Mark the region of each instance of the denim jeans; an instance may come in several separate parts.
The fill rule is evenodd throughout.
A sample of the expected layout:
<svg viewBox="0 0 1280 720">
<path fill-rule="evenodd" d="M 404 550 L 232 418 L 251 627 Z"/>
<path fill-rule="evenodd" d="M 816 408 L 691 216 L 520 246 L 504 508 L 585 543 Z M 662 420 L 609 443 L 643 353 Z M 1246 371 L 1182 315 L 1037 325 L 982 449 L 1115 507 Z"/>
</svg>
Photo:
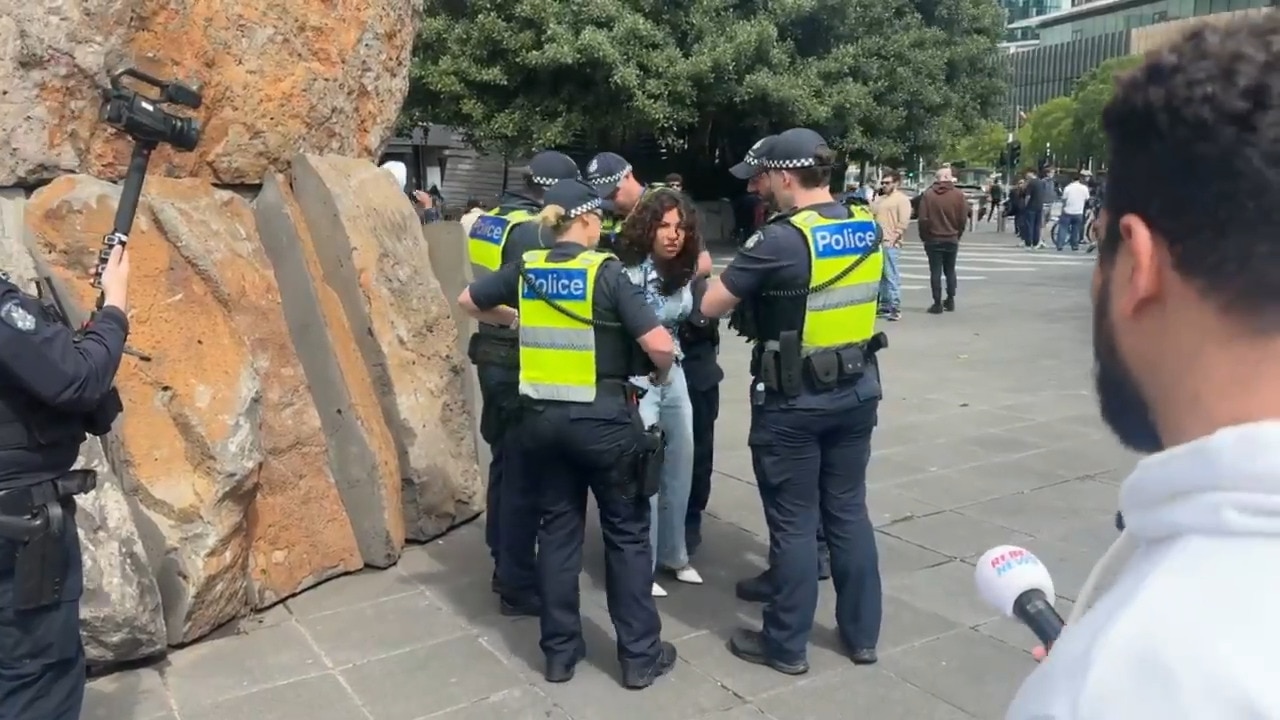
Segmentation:
<svg viewBox="0 0 1280 720">
<path fill-rule="evenodd" d="M 1077 249 L 1081 243 L 1084 229 L 1084 214 L 1063 214 L 1059 219 L 1056 236 L 1053 240 L 1057 249 L 1062 250 L 1065 244 L 1069 244 L 1071 248 Z"/>
<path fill-rule="evenodd" d="M 675 569 L 683 568 L 689 564 L 685 532 L 685 526 L 692 479 L 693 453 L 694 449 L 692 407 L 685 376 L 681 367 L 677 365 L 670 370 L 668 386 L 652 387 L 641 399 L 639 405 L 640 416 L 646 427 L 657 423 L 666 435 L 666 450 L 658 494 L 651 498 L 651 521 L 650 534 L 654 564 Z M 645 379 L 636 383 L 647 387 L 649 382 Z"/>
<path fill-rule="evenodd" d="M 880 306 L 891 309 L 899 309 L 901 301 L 900 275 L 898 265 L 900 248 L 884 246 L 883 251 L 883 272 L 880 284 Z"/>
</svg>

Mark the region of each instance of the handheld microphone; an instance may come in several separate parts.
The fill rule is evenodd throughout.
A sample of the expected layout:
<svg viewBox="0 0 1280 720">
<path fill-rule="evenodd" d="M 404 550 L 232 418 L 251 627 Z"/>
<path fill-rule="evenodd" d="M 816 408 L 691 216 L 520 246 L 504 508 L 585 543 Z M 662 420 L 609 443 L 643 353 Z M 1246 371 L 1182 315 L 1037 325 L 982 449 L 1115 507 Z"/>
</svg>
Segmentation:
<svg viewBox="0 0 1280 720">
<path fill-rule="evenodd" d="M 980 595 L 987 603 L 1009 617 L 1015 617 L 1028 627 L 1048 650 L 1061 633 L 1065 623 L 1054 607 L 1056 596 L 1052 579 L 1044 565 L 1030 551 L 1016 546 L 1005 545 L 990 549 L 978 560 L 975 570 L 975 582 Z"/>
</svg>

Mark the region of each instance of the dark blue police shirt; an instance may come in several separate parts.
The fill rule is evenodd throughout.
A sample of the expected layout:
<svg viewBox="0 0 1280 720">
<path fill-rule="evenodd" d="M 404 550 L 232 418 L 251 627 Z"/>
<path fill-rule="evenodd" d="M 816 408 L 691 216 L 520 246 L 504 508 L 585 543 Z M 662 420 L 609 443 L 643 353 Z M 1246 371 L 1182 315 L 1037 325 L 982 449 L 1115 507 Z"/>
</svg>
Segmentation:
<svg viewBox="0 0 1280 720">
<path fill-rule="evenodd" d="M 681 342 L 683 357 L 682 366 L 690 391 L 705 391 L 716 387 L 724 378 L 724 372 L 718 363 L 718 344 L 708 339 L 699 339 L 693 342 Z M 699 276 L 693 282 L 696 298 L 700 299 L 708 279 Z"/>
<path fill-rule="evenodd" d="M 776 215 L 745 243 L 720 277 L 725 288 L 736 297 L 744 300 L 758 296 L 763 291 L 808 288 L 811 274 L 810 253 L 802 233 L 789 222 L 788 218 L 801 210 L 814 210 L 823 218 L 844 219 L 850 217 L 848 210 L 839 202 L 832 201 L 809 206 Z M 770 393 L 766 405 L 801 409 L 840 410 L 882 397 L 878 368 L 872 365 L 858 382 L 851 385 L 842 385 L 829 392 L 817 393 L 806 383 L 801 395 L 788 400 Z"/>
<path fill-rule="evenodd" d="M 110 391 L 122 358 L 128 330 L 128 319 L 120 309 L 108 306 L 98 313 L 78 342 L 70 329 L 61 324 L 46 320 L 37 300 L 26 296 L 10 282 L 0 279 L 0 401 L 14 409 L 36 406 L 67 414 L 76 421 L 96 409 Z M 79 443 L 63 447 L 42 448 L 38 451 L 21 450 L 0 452 L 0 482 L 25 477 L 35 473 L 64 471 L 72 466 L 79 452 Z"/>
<path fill-rule="evenodd" d="M 642 289 L 630 282 L 624 275 L 622 263 L 615 259 L 605 260 L 599 269 L 592 302 L 594 319 L 606 322 L 620 323 L 627 334 L 636 339 L 661 326 L 656 313 L 647 303 Z M 479 309 L 488 310 L 501 305 L 518 308 L 521 271 L 520 263 L 505 264 L 497 271 L 474 282 L 469 286 L 472 300 Z M 571 260 L 587 249 L 574 242 L 557 242 L 551 249 L 548 260 Z"/>
</svg>

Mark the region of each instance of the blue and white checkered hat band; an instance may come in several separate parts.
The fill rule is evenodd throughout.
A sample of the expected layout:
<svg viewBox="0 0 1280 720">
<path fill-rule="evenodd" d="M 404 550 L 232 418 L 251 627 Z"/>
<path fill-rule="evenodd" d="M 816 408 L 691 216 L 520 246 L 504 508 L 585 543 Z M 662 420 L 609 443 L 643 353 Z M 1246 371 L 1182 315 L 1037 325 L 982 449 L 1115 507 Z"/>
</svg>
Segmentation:
<svg viewBox="0 0 1280 720">
<path fill-rule="evenodd" d="M 575 218 L 584 214 L 600 208 L 603 201 L 599 198 L 594 198 L 585 203 L 568 210 L 566 214 L 568 218 Z"/>
<path fill-rule="evenodd" d="M 561 179 L 550 177 L 533 175 L 530 179 L 535 183 L 545 187 L 549 187 L 559 181 Z"/>
<path fill-rule="evenodd" d="M 812 167 L 817 165 L 816 161 L 812 158 L 801 158 L 799 159 L 787 159 L 779 160 L 763 159 L 754 164 L 770 169 L 794 169 Z"/>
<path fill-rule="evenodd" d="M 632 166 L 628 164 L 623 169 L 616 173 L 610 175 L 593 178 L 588 181 L 594 184 L 599 185 L 606 184 L 615 184 L 620 182 L 627 174 L 632 172 Z"/>
</svg>

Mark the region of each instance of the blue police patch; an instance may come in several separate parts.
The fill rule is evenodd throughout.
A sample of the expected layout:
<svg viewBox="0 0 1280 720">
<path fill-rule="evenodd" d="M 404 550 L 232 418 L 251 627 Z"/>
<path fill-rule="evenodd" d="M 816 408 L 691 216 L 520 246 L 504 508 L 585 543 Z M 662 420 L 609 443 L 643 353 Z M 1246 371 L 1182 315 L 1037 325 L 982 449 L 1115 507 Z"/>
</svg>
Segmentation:
<svg viewBox="0 0 1280 720">
<path fill-rule="evenodd" d="M 470 239 L 481 241 L 496 245 L 501 244 L 507 228 L 510 224 L 509 220 L 505 218 L 491 215 L 480 215 L 473 224 L 469 235 Z"/>
<path fill-rule="evenodd" d="M 587 297 L 588 271 L 582 268 L 538 268 L 536 269 L 527 269 L 522 280 L 522 298 L 535 300 L 544 297 L 558 301 L 585 301 Z M 537 291 L 528 284 L 531 279 L 536 286 Z"/>
<path fill-rule="evenodd" d="M 870 252 L 875 245 L 877 235 L 875 222 L 868 220 L 851 220 L 820 225 L 812 230 L 815 256 L 820 259 L 861 256 Z"/>
<path fill-rule="evenodd" d="M 21 332 L 28 334 L 34 333 L 36 326 L 36 318 L 24 309 L 19 300 L 14 299 L 7 302 L 0 310 L 0 318 L 8 325 Z"/>
</svg>

